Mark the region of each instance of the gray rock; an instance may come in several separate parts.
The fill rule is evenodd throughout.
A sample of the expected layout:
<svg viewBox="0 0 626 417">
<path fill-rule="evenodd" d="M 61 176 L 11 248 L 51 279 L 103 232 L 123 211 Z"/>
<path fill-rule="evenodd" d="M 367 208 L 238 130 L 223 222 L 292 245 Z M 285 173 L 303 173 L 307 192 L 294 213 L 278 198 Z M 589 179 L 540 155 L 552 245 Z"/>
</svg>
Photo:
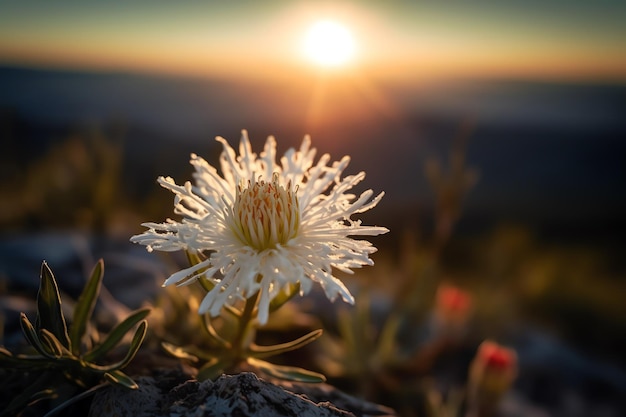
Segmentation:
<svg viewBox="0 0 626 417">
<path fill-rule="evenodd" d="M 223 375 L 215 381 L 203 381 L 189 380 L 178 384 L 174 381 L 170 381 L 171 388 L 167 388 L 168 382 L 151 377 L 140 377 L 136 379 L 140 387 L 137 391 L 130 391 L 117 387 L 111 387 L 96 393 L 88 417 L 245 417 L 249 416 L 262 417 L 345 417 L 366 416 L 360 411 L 365 410 L 373 411 L 374 415 L 394 415 L 391 410 L 366 403 L 358 407 L 356 414 L 349 410 L 344 410 L 327 401 L 316 402 L 319 395 L 324 392 L 328 393 L 330 398 L 343 398 L 343 403 L 357 406 L 360 400 L 354 398 L 350 401 L 345 401 L 348 396 L 332 395 L 329 385 L 324 391 L 318 386 L 310 397 L 304 393 L 295 393 L 282 387 L 258 378 L 254 373 L 244 372 L 236 375 Z M 300 391 L 307 390 L 306 386 L 301 384 L 296 387 Z"/>
</svg>

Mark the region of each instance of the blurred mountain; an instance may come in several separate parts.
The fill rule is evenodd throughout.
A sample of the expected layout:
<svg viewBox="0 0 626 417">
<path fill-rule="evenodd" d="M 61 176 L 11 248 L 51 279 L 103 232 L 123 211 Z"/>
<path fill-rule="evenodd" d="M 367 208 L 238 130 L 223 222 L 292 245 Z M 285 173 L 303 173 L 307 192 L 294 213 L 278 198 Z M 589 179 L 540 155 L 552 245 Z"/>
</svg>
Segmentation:
<svg viewBox="0 0 626 417">
<path fill-rule="evenodd" d="M 242 128 L 247 128 L 257 151 L 270 133 L 278 137 L 279 152 L 298 145 L 304 134 L 311 133 L 315 147 L 337 159 L 348 153 L 352 158 L 350 172 L 367 171 L 366 186 L 388 194 L 375 217 L 385 211 L 394 226 L 400 227 L 413 217 L 432 212 L 432 193 L 423 174 L 425 161 L 436 157 L 445 163 L 452 144 L 463 134 L 467 140 L 467 164 L 480 170 L 480 180 L 466 201 L 461 230 L 472 231 L 494 222 L 509 221 L 531 224 L 542 233 L 564 237 L 599 237 L 619 240 L 625 225 L 626 186 L 626 85 L 555 83 L 508 80 L 461 80 L 424 84 L 371 80 L 364 82 L 346 76 L 333 79 L 306 75 L 271 82 L 169 77 L 143 74 L 68 71 L 0 66 L 0 132 L 4 150 L 0 156 L 3 181 L 18 181 L 25 170 L 67 137 L 92 131 L 122 143 L 124 186 L 137 196 L 156 189 L 154 179 L 159 175 L 170 175 L 182 181 L 189 175 L 188 156 L 194 151 L 214 163 L 220 150 L 212 138 L 220 134 L 235 144 Z"/>
</svg>

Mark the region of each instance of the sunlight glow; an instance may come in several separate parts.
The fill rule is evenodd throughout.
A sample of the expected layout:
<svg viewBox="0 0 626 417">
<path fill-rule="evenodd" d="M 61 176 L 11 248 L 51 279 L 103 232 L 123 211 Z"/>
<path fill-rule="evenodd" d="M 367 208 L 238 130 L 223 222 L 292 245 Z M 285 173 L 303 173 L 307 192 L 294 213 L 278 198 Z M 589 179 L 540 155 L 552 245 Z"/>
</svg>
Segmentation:
<svg viewBox="0 0 626 417">
<path fill-rule="evenodd" d="M 332 21 L 324 20 L 316 23 L 311 27 L 306 37 L 304 46 L 307 57 L 316 64 L 326 67 L 335 67 L 348 63 L 353 57 L 355 48 L 352 35 L 348 29 L 342 25 Z"/>
</svg>

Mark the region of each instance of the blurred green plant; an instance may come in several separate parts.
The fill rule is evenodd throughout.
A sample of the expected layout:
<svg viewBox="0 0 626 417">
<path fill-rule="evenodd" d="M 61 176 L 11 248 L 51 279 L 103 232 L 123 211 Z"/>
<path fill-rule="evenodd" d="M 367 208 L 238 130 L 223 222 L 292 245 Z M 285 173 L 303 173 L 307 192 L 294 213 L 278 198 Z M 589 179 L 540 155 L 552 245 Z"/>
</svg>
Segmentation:
<svg viewBox="0 0 626 417">
<path fill-rule="evenodd" d="M 34 353 L 13 353 L 0 345 L 0 389 L 4 393 L 12 392 L 18 387 L 23 388 L 5 407 L 0 416 L 17 416 L 35 402 L 45 399 L 56 399 L 64 401 L 46 415 L 52 415 L 71 404 L 89 395 L 108 384 L 115 384 L 130 389 L 138 388 L 137 384 L 122 371 L 131 361 L 139 349 L 147 331 L 147 323 L 144 319 L 151 309 L 138 309 L 120 323 L 99 343 L 99 331 L 90 322 L 101 287 L 104 271 L 104 264 L 101 259 L 96 265 L 74 308 L 72 321 L 69 327 L 63 313 L 61 299 L 55 277 L 46 262 L 42 263 L 37 303 L 37 316 L 34 324 L 21 312 L 20 323 L 24 334 Z M 101 365 L 102 359 L 114 349 L 138 323 L 125 357 L 118 361 L 107 365 Z"/>
<path fill-rule="evenodd" d="M 257 295 L 247 299 L 241 308 L 227 305 L 219 317 L 211 318 L 208 313 L 200 315 L 201 326 L 207 337 L 210 349 L 202 349 L 197 343 L 182 347 L 163 341 L 161 345 L 168 353 L 180 359 L 190 362 L 198 367 L 198 380 L 214 379 L 225 372 L 235 371 L 243 366 L 275 378 L 290 381 L 316 383 L 326 381 L 325 375 L 302 368 L 275 364 L 264 359 L 298 349 L 321 337 L 323 331 L 320 329 L 312 331 L 305 335 L 289 342 L 266 346 L 256 344 L 254 341 L 259 324 L 256 318 Z M 271 300 L 269 309 L 270 315 L 299 293 L 299 285 L 289 285 L 290 288 Z M 202 261 L 201 255 L 187 251 L 187 257 L 191 265 L 196 265 Z M 208 292 L 214 287 L 209 280 L 198 280 L 203 290 Z M 185 304 L 189 307 L 189 302 Z"/>
<path fill-rule="evenodd" d="M 376 393 L 385 391 L 395 384 L 395 379 L 392 374 L 394 369 L 404 365 L 408 359 L 401 350 L 398 341 L 398 333 L 401 329 L 403 317 L 395 312 L 390 314 L 379 329 L 374 326 L 373 319 L 372 304 L 367 293 L 359 294 L 358 300 L 352 310 L 340 309 L 337 318 L 337 336 L 329 336 L 324 339 L 322 344 L 323 348 L 318 358 L 321 366 L 328 375 L 337 378 L 347 379 L 354 382 L 358 394 L 366 398 L 373 398 Z"/>
<path fill-rule="evenodd" d="M 70 227 L 100 233 L 114 232 L 126 207 L 125 202 L 130 200 L 121 197 L 124 188 L 120 187 L 123 159 L 122 132 L 107 137 L 97 129 L 76 132 L 54 142 L 47 152 L 28 163 L 22 163 L 16 166 L 12 176 L 0 183 L 0 226 L 7 230 L 20 230 L 36 228 L 41 225 L 63 227 Z"/>
<path fill-rule="evenodd" d="M 460 130 L 450 150 L 447 171 L 442 168 L 442 163 L 437 159 L 431 158 L 425 163 L 424 173 L 435 195 L 435 212 L 434 239 L 435 250 L 439 250 L 449 239 L 453 231 L 454 226 L 460 218 L 462 211 L 462 204 L 467 194 L 478 182 L 479 174 L 477 170 L 466 166 L 466 144 L 468 135 L 472 128 L 471 120 L 461 124 Z"/>
</svg>

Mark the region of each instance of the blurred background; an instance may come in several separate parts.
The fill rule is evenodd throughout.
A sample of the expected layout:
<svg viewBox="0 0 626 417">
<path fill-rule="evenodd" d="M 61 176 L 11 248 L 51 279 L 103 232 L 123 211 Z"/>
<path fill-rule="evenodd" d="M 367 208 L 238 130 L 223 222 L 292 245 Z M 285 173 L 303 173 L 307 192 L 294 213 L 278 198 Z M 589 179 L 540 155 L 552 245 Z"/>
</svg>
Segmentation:
<svg viewBox="0 0 626 417">
<path fill-rule="evenodd" d="M 512 1 L 498 2 L 328 1 L 200 2 L 0 2 L 0 274 L 5 292 L 36 288 L 40 261 L 48 258 L 53 269 L 82 264 L 74 258 L 135 254 L 143 263 L 152 260 L 126 241 L 141 230 L 140 223 L 172 217 L 171 195 L 156 185 L 156 176 L 170 175 L 180 182 L 190 179 L 189 153 L 197 153 L 214 165 L 221 150 L 213 137 L 220 135 L 235 145 L 246 128 L 257 152 L 268 135 L 276 136 L 280 154 L 310 134 L 319 154 L 330 153 L 334 161 L 347 154 L 353 158 L 348 173 L 367 171 L 366 187 L 387 193 L 379 207 L 364 216 L 364 223 L 388 226 L 390 234 L 372 240 L 380 249 L 368 274 L 393 276 L 409 252 L 436 254 L 439 278 L 471 292 L 493 334 L 514 330 L 540 332 L 519 362 L 543 370 L 540 381 L 578 392 L 596 404 L 611 403 L 626 391 L 626 307 L 623 302 L 626 291 L 626 187 L 626 3 L 617 1 Z M 576 402 L 561 393 L 541 393 L 535 380 L 526 395 L 537 403 L 576 409 Z"/>
</svg>

